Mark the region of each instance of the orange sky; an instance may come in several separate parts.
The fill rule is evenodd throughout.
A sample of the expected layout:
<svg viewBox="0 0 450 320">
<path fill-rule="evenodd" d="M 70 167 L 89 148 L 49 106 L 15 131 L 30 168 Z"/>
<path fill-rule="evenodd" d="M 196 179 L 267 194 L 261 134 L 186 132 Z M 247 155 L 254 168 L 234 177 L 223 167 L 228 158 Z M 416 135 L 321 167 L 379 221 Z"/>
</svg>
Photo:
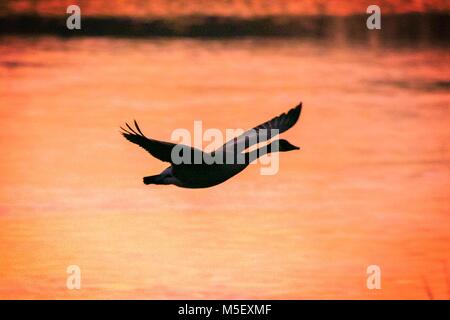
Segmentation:
<svg viewBox="0 0 450 320">
<path fill-rule="evenodd" d="M 250 16 L 254 15 L 301 14 L 316 14 L 323 12 L 334 15 L 340 15 L 364 13 L 366 8 L 374 2 L 370 0 L 359 0 L 351 1 L 331 0 L 327 1 L 317 0 L 280 0 L 276 1 L 270 0 L 193 0 L 189 1 L 177 0 L 155 0 L 147 1 L 139 0 L 131 1 L 107 0 L 92 1 L 80 0 L 76 1 L 68 0 L 23 0 L 21 1 L 10 1 L 9 10 L 19 12 L 36 11 L 42 14 L 65 14 L 65 9 L 68 5 L 77 4 L 81 7 L 83 13 L 90 15 L 118 15 L 141 16 L 170 15 L 199 14 L 234 15 Z M 380 0 L 376 2 L 381 8 L 383 12 L 392 13 L 438 11 L 448 11 L 450 7 L 448 0 L 415 0 L 411 1 L 401 0 L 394 1 Z"/>
</svg>

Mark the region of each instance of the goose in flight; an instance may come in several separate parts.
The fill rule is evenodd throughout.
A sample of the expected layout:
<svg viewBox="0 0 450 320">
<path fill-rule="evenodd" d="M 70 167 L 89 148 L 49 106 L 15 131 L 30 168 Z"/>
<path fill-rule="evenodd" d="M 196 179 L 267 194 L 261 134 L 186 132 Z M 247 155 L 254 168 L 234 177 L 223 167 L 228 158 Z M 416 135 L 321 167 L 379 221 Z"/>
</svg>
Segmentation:
<svg viewBox="0 0 450 320">
<path fill-rule="evenodd" d="M 296 123 L 300 115 L 302 107 L 302 103 L 286 112 L 254 128 L 227 142 L 220 148 L 210 153 L 206 153 L 199 149 L 190 146 L 155 140 L 147 137 L 143 133 L 135 120 L 134 129 L 126 122 L 127 129 L 122 128 L 121 134 L 128 140 L 144 149 L 156 158 L 171 165 L 158 175 L 147 176 L 143 178 L 144 184 L 173 185 L 186 188 L 204 188 L 217 185 L 227 180 L 241 172 L 254 160 L 268 153 L 275 152 L 282 152 L 301 149 L 283 139 L 279 139 L 261 148 L 248 152 L 242 152 L 252 145 L 269 140 L 273 137 L 286 131 Z M 220 155 L 228 161 L 216 161 L 212 163 L 190 161 L 180 162 L 173 155 L 174 146 L 181 150 L 180 154 L 188 153 L 190 159 L 203 159 Z"/>
</svg>

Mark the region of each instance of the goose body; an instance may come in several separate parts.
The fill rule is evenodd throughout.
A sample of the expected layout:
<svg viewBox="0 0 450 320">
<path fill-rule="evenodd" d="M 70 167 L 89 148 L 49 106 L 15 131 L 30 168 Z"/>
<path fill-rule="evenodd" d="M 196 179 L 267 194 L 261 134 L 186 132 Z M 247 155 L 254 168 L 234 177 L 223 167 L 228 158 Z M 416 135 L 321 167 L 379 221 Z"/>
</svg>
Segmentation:
<svg viewBox="0 0 450 320">
<path fill-rule="evenodd" d="M 246 168 L 248 164 L 228 164 L 230 165 L 222 164 L 182 164 L 178 165 L 174 165 L 167 168 L 168 182 L 173 181 L 173 184 L 185 188 L 204 188 L 214 186 L 223 182 L 238 174 Z M 171 176 L 176 179 L 171 180 Z"/>
<path fill-rule="evenodd" d="M 250 152 L 240 152 L 236 150 L 244 150 L 254 144 L 268 140 L 272 138 L 270 129 L 276 129 L 278 134 L 287 130 L 295 124 L 300 116 L 302 105 L 300 104 L 286 113 L 284 113 L 252 129 L 245 132 L 237 138 L 232 139 L 226 143 L 220 148 L 211 153 L 206 154 L 201 150 L 191 147 L 183 145 L 183 151 L 189 151 L 192 159 L 197 158 L 202 160 L 206 156 L 213 157 L 220 153 L 223 159 L 232 159 L 231 163 L 224 161 L 209 163 L 204 162 L 198 163 L 191 161 L 188 163 L 175 163 L 172 158 L 172 149 L 177 145 L 172 143 L 160 141 L 148 138 L 144 135 L 135 120 L 135 129 L 126 124 L 128 129 L 120 128 L 123 130 L 122 135 L 128 140 L 138 145 L 143 148 L 156 158 L 162 161 L 172 164 L 159 174 L 143 178 L 144 184 L 173 185 L 185 188 L 205 188 L 214 186 L 224 182 L 243 171 L 251 162 L 265 154 L 273 152 L 281 152 L 294 150 L 298 150 L 299 148 L 291 144 L 286 140 L 282 139 L 276 140 L 266 146 Z"/>
</svg>

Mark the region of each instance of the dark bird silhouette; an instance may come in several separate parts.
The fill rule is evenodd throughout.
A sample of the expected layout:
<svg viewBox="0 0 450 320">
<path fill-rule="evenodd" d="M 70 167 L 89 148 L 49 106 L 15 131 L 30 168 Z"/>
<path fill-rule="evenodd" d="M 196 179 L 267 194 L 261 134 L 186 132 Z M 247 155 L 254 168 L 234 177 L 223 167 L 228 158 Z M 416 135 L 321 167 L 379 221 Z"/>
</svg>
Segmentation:
<svg viewBox="0 0 450 320">
<path fill-rule="evenodd" d="M 254 160 L 268 153 L 275 152 L 282 152 L 301 149 L 282 139 L 276 140 L 265 146 L 249 152 L 244 152 L 244 150 L 255 144 L 269 140 L 275 136 L 284 132 L 293 126 L 297 121 L 300 115 L 302 107 L 302 103 L 286 112 L 256 127 L 229 141 L 215 151 L 208 153 L 190 146 L 155 140 L 145 136 L 136 121 L 134 121 L 134 129 L 126 123 L 127 129 L 122 128 L 122 134 L 127 140 L 140 146 L 156 158 L 171 165 L 158 175 L 143 177 L 144 184 L 173 185 L 186 188 L 206 188 L 222 183 L 241 172 Z M 195 159 L 202 159 L 199 164 Z M 180 162 L 180 158 L 186 160 Z"/>
</svg>

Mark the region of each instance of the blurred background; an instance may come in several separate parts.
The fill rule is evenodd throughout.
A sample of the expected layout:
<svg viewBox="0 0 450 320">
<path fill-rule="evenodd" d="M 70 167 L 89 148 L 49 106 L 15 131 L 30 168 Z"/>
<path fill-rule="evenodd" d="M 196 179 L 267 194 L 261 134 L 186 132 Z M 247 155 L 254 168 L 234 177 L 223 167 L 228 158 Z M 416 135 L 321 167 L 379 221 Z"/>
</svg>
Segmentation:
<svg viewBox="0 0 450 320">
<path fill-rule="evenodd" d="M 93 298 L 194 299 L 449 299 L 450 191 L 449 104 L 450 100 L 449 1 L 377 1 L 381 9 L 381 30 L 366 29 L 366 10 L 372 1 L 165 0 L 143 1 L 34 1 L 0 1 L 0 298 L 5 299 L 89 299 Z M 193 120 L 202 120 L 204 129 L 250 128 L 294 107 L 301 100 L 304 106 L 301 119 L 284 137 L 303 150 L 282 154 L 278 175 L 262 176 L 257 164 L 223 184 L 209 189 L 191 190 L 168 186 L 144 186 L 141 177 L 161 172 L 167 166 L 122 138 L 118 129 L 126 121 L 137 119 L 146 136 L 168 141 L 174 128 L 193 129 Z M 375 264 L 381 266 L 381 290 L 369 290 L 366 286 L 366 267 Z M 81 7 L 81 30 L 66 29 L 66 8 L 73 3 Z M 81 290 L 69 290 L 66 286 L 68 265 L 81 267 Z"/>
</svg>

